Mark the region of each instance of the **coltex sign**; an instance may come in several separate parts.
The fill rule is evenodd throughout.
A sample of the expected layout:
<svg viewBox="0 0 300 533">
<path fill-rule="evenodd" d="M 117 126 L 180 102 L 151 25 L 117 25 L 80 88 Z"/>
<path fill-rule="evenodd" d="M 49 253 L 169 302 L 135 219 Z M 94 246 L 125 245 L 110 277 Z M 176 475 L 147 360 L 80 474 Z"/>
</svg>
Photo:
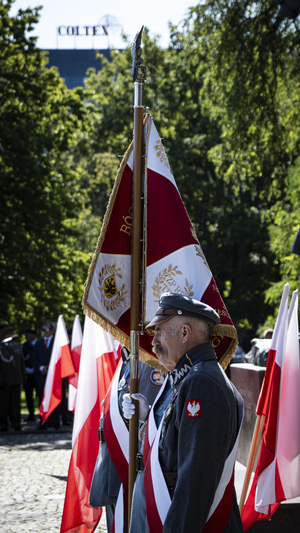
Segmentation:
<svg viewBox="0 0 300 533">
<path fill-rule="evenodd" d="M 59 26 L 57 32 L 58 30 L 58 35 L 63 36 L 108 36 L 108 26 L 102 25 L 97 25 L 95 26 Z"/>
</svg>

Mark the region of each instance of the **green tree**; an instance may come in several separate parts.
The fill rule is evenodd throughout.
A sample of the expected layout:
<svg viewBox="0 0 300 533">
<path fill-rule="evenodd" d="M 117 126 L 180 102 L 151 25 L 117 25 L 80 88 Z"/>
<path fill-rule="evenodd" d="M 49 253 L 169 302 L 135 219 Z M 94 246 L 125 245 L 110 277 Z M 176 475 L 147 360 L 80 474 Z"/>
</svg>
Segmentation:
<svg viewBox="0 0 300 533">
<path fill-rule="evenodd" d="M 279 306 L 284 285 L 288 282 L 290 286 L 290 297 L 293 290 L 299 289 L 300 275 L 300 256 L 290 253 L 291 247 L 300 225 L 300 184 L 299 180 L 300 164 L 300 160 L 298 157 L 294 166 L 290 167 L 287 179 L 287 192 L 285 200 L 277 203 L 273 210 L 273 223 L 270 230 L 271 234 L 271 247 L 276 257 L 276 261 L 280 272 L 280 279 L 277 283 L 273 283 L 266 292 L 267 301 L 271 303 L 273 308 L 277 310 Z M 266 327 L 274 326 L 276 312 L 268 316 L 263 326 Z"/>
<path fill-rule="evenodd" d="M 84 139 L 88 131 L 87 115 L 80 90 L 68 91 L 55 69 L 46 69 L 47 60 L 44 52 L 36 47 L 35 38 L 28 36 L 37 22 L 40 8 L 21 10 L 13 18 L 9 12 L 13 1 L 0 1 L 0 174 L 1 178 L 0 203 L 0 224 L 1 244 L 0 267 L 1 271 L 0 292 L 0 317 L 2 322 L 12 322 L 20 328 L 29 323 L 40 325 L 46 317 L 56 318 L 62 312 L 68 321 L 79 311 L 84 279 L 91 252 L 82 234 L 86 233 L 95 239 L 93 227 L 86 227 L 86 219 L 91 216 L 91 210 L 85 211 L 85 192 L 81 183 L 82 168 L 74 156 L 74 150 L 84 152 Z"/>
</svg>

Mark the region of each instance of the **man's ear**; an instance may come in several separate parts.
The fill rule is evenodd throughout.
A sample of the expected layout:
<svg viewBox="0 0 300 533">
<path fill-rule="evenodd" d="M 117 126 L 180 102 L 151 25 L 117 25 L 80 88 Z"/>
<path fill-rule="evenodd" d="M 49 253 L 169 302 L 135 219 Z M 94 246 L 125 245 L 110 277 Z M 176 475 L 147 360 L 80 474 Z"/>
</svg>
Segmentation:
<svg viewBox="0 0 300 533">
<path fill-rule="evenodd" d="M 192 331 L 190 325 L 188 324 L 183 324 L 182 329 L 182 337 L 183 343 L 187 343 L 189 340 L 191 336 Z"/>
</svg>

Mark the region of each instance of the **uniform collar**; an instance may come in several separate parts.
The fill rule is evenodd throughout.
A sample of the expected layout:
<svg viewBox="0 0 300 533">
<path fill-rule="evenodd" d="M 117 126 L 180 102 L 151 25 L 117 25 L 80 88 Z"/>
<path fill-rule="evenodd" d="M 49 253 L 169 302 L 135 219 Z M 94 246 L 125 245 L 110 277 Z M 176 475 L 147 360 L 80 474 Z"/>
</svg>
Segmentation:
<svg viewBox="0 0 300 533">
<path fill-rule="evenodd" d="M 215 353 L 211 343 L 209 342 L 197 346 L 193 348 L 184 354 L 177 363 L 175 369 L 171 372 L 169 377 L 172 388 L 177 384 L 181 382 L 187 375 L 193 365 L 201 361 L 208 360 L 213 360 L 217 361 Z"/>
</svg>

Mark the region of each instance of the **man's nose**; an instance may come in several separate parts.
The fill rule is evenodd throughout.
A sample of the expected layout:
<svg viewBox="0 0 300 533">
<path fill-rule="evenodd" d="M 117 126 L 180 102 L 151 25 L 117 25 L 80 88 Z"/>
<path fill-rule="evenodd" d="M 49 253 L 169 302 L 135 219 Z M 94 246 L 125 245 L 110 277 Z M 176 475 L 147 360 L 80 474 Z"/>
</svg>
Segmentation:
<svg viewBox="0 0 300 533">
<path fill-rule="evenodd" d="M 152 346 L 156 346 L 156 345 L 160 344 L 160 343 L 157 338 L 157 336 L 155 333 L 154 336 L 152 340 Z"/>
</svg>

